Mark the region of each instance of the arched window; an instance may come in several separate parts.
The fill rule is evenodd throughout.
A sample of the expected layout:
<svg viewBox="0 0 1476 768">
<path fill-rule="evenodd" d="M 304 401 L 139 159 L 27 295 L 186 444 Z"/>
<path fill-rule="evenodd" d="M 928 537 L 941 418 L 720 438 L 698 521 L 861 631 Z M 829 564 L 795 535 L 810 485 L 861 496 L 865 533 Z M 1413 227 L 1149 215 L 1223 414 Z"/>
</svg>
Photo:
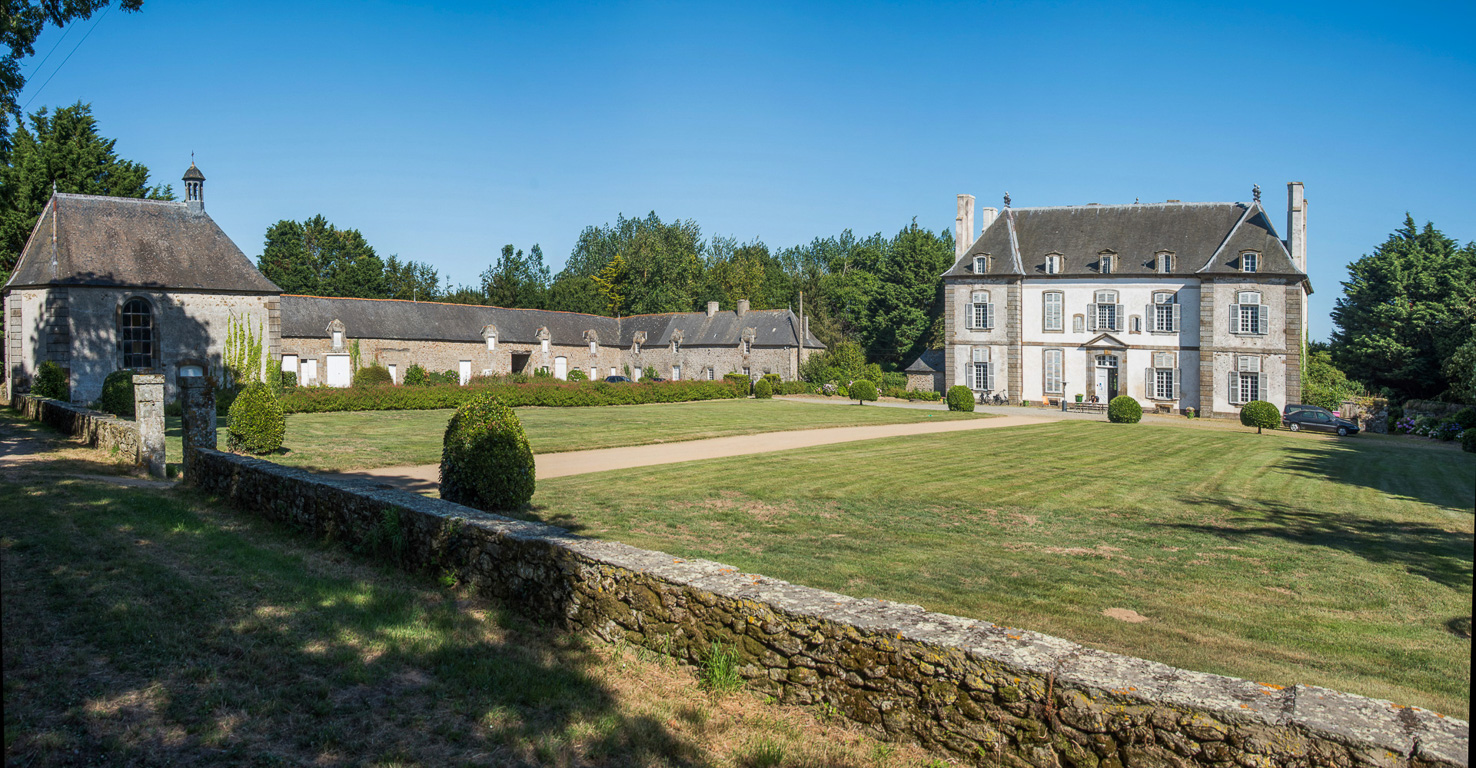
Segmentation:
<svg viewBox="0 0 1476 768">
<path fill-rule="evenodd" d="M 154 321 L 150 304 L 142 298 L 132 298 L 123 305 L 120 321 L 119 335 L 124 368 L 134 369 L 154 368 L 155 352 Z"/>
</svg>

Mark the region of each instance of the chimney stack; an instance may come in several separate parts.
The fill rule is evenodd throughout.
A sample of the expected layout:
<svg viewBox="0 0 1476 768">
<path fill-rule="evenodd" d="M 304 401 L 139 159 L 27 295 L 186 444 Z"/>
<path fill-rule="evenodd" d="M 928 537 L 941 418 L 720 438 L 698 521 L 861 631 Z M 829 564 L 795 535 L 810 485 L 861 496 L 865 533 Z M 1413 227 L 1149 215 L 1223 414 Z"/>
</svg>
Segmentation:
<svg viewBox="0 0 1476 768">
<path fill-rule="evenodd" d="M 1287 248 L 1294 264 L 1299 270 L 1306 272 L 1307 266 L 1306 257 L 1307 253 L 1306 249 L 1307 203 L 1304 196 L 1303 182 L 1289 182 L 1288 187 L 1288 205 Z"/>
<path fill-rule="evenodd" d="M 975 199 L 972 195 L 960 194 L 957 198 L 957 213 L 955 225 L 956 258 L 961 258 L 973 244 L 974 238 L 974 209 Z"/>
<path fill-rule="evenodd" d="M 736 300 L 736 311 L 739 317 L 745 316 L 750 307 L 750 302 L 747 298 Z"/>
<path fill-rule="evenodd" d="M 706 317 L 710 318 L 714 317 L 719 308 L 719 301 L 707 301 Z"/>
<path fill-rule="evenodd" d="M 991 207 L 984 207 L 979 210 L 980 227 L 979 236 L 992 225 L 997 218 L 999 209 Z"/>
</svg>

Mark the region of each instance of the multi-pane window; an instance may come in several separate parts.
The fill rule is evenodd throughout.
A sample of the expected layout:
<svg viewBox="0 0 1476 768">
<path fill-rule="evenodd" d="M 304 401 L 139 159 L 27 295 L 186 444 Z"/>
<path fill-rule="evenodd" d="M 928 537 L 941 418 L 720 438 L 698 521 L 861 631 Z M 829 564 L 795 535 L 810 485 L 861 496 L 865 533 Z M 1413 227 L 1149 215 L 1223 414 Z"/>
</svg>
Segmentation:
<svg viewBox="0 0 1476 768">
<path fill-rule="evenodd" d="M 976 390 L 985 391 L 992 389 L 991 363 L 988 347 L 974 347 L 972 351 L 972 389 Z"/>
<path fill-rule="evenodd" d="M 1078 314 L 1073 316 L 1073 332 L 1078 333 L 1083 333 L 1085 330 L 1085 315 Z"/>
<path fill-rule="evenodd" d="M 707 367 L 705 374 L 707 380 L 714 380 L 715 376 L 715 370 L 711 367 Z"/>
<path fill-rule="evenodd" d="M 971 302 L 968 307 L 967 327 L 971 329 L 989 329 L 993 327 L 993 307 L 989 300 L 989 292 L 981 291 L 971 293 Z"/>
<path fill-rule="evenodd" d="M 598 341 L 589 341 L 589 351 L 592 356 L 598 353 Z"/>
<path fill-rule="evenodd" d="M 123 357 L 123 367 L 132 369 L 151 368 L 154 363 L 154 326 L 151 308 L 147 301 L 139 297 L 127 301 L 124 305 L 120 320 L 121 325 L 120 334 Z"/>
<path fill-rule="evenodd" d="M 1051 254 L 1046 256 L 1045 270 L 1047 274 L 1058 274 L 1061 270 L 1061 256 L 1058 254 Z"/>
<path fill-rule="evenodd" d="M 1045 349 L 1043 361 L 1044 373 L 1044 391 L 1048 394 L 1060 394 L 1063 390 L 1063 382 L 1064 374 L 1063 369 L 1064 351 L 1060 349 Z"/>
<path fill-rule="evenodd" d="M 1154 352 L 1153 357 L 1153 366 L 1147 373 L 1147 384 L 1151 398 L 1161 400 L 1178 400 L 1179 371 L 1175 365 L 1175 354 L 1171 352 Z"/>
<path fill-rule="evenodd" d="M 1173 268 L 1173 255 L 1168 253 L 1161 253 L 1156 255 L 1156 271 L 1160 273 L 1170 273 Z"/>
<path fill-rule="evenodd" d="M 1152 331 L 1159 333 L 1178 332 L 1180 322 L 1180 308 L 1177 302 L 1176 294 L 1171 292 L 1156 292 L 1153 296 L 1153 304 L 1150 308 L 1151 315 Z"/>
<path fill-rule="evenodd" d="M 1113 272 L 1114 263 L 1114 257 L 1109 254 L 1103 254 L 1099 256 L 1099 270 L 1101 274 L 1109 274 Z"/>
<path fill-rule="evenodd" d="M 1254 252 L 1243 252 L 1241 255 L 1241 268 L 1243 272 L 1252 273 L 1258 272 L 1258 253 Z"/>
<path fill-rule="evenodd" d="M 1089 307 L 1089 316 L 1093 323 L 1092 330 L 1109 330 L 1118 331 L 1122 330 L 1122 316 L 1121 307 L 1117 303 L 1117 293 L 1113 291 L 1097 291 L 1094 296 L 1096 302 Z"/>
<path fill-rule="evenodd" d="M 1043 327 L 1045 331 L 1064 331 L 1064 293 L 1053 291 L 1043 293 Z"/>
<path fill-rule="evenodd" d="M 752 341 L 744 338 L 743 343 L 743 354 L 747 355 L 751 354 L 752 350 Z"/>
<path fill-rule="evenodd" d="M 490 351 L 495 350 L 496 339 L 495 335 L 490 335 L 490 334 L 485 337 L 486 348 Z"/>
<path fill-rule="evenodd" d="M 1237 356 L 1236 369 L 1230 374 L 1229 390 L 1230 402 L 1240 404 L 1262 399 L 1264 387 L 1264 377 L 1260 357 L 1249 355 Z"/>
<path fill-rule="evenodd" d="M 1231 329 L 1235 334 L 1266 335 L 1269 331 L 1269 308 L 1261 303 L 1261 295 L 1253 291 L 1243 291 L 1237 293 L 1237 303 L 1231 307 Z"/>
<path fill-rule="evenodd" d="M 974 267 L 973 271 L 977 274 L 984 274 L 988 272 L 989 264 L 988 256 L 976 256 L 974 260 Z"/>
</svg>

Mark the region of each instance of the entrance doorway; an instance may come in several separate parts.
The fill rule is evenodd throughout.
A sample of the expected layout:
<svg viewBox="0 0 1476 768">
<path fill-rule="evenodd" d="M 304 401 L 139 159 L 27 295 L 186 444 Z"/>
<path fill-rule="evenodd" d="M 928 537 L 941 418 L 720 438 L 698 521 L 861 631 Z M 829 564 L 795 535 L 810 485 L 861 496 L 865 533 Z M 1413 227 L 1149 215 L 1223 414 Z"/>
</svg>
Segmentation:
<svg viewBox="0 0 1476 768">
<path fill-rule="evenodd" d="M 327 383 L 328 387 L 350 387 L 352 374 L 350 365 L 351 361 L 350 355 L 326 355 Z"/>
<path fill-rule="evenodd" d="M 1114 355 L 1106 354 L 1098 354 L 1095 359 L 1095 388 L 1094 392 L 1099 402 L 1106 403 L 1119 394 L 1118 358 Z"/>
<path fill-rule="evenodd" d="M 561 380 L 567 380 L 567 357 L 560 356 L 555 358 L 554 363 L 554 377 Z"/>
<path fill-rule="evenodd" d="M 529 353 L 514 353 L 511 357 L 511 371 L 515 373 L 530 373 L 527 369 L 531 356 Z"/>
</svg>

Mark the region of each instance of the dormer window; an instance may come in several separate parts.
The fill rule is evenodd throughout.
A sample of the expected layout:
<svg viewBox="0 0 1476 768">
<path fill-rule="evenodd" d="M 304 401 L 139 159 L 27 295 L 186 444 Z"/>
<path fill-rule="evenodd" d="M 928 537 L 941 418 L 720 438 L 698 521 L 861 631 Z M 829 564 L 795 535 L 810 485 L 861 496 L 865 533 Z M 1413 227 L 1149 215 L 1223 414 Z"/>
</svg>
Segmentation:
<svg viewBox="0 0 1476 768">
<path fill-rule="evenodd" d="M 1243 252 L 1240 258 L 1241 270 L 1246 273 L 1254 273 L 1258 272 L 1258 253 L 1254 252 Z"/>
<path fill-rule="evenodd" d="M 638 355 L 639 355 L 640 351 L 640 342 L 635 340 L 632 344 L 632 353 Z"/>
<path fill-rule="evenodd" d="M 1173 255 L 1169 253 L 1161 253 L 1156 256 L 1156 272 L 1164 274 L 1170 273 L 1173 269 Z"/>
<path fill-rule="evenodd" d="M 1099 272 L 1102 274 L 1109 274 L 1113 273 L 1114 263 L 1113 265 L 1114 257 L 1110 254 L 1101 254 L 1099 257 Z"/>
<path fill-rule="evenodd" d="M 743 355 L 750 355 L 752 351 L 752 341 L 744 338 L 743 342 Z"/>
<path fill-rule="evenodd" d="M 341 349 L 343 346 L 343 338 L 344 334 L 343 331 L 335 330 L 331 332 L 331 338 L 332 348 L 337 349 Z"/>
<path fill-rule="evenodd" d="M 973 270 L 977 274 L 987 274 L 989 266 L 988 262 L 989 260 L 988 256 L 975 256 Z"/>
<path fill-rule="evenodd" d="M 1050 254 L 1046 256 L 1045 268 L 1046 274 L 1058 274 L 1061 270 L 1061 256 L 1058 254 Z"/>
<path fill-rule="evenodd" d="M 677 354 L 680 350 L 680 342 L 674 339 L 671 343 L 671 350 L 672 354 Z"/>
<path fill-rule="evenodd" d="M 589 351 L 592 356 L 598 354 L 598 341 L 589 341 Z"/>
</svg>

